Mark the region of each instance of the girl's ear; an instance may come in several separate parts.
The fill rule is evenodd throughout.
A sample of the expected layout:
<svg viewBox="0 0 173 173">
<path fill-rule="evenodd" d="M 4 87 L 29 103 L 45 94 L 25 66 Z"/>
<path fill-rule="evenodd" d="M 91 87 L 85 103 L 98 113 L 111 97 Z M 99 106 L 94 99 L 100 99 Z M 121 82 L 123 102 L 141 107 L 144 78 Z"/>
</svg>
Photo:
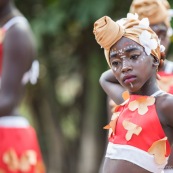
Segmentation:
<svg viewBox="0 0 173 173">
<path fill-rule="evenodd" d="M 153 65 L 154 67 L 158 67 L 159 65 L 159 60 L 157 58 L 153 58 Z"/>
</svg>

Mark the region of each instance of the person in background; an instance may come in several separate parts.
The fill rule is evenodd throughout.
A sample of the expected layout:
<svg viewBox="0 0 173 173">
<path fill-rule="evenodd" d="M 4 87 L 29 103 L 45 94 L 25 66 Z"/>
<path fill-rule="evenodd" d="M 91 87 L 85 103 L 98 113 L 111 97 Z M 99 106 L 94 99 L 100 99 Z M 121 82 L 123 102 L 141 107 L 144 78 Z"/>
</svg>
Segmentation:
<svg viewBox="0 0 173 173">
<path fill-rule="evenodd" d="M 169 48 L 170 42 L 170 38 L 172 35 L 172 31 L 171 24 L 170 22 L 173 14 L 173 10 L 172 10 L 168 1 L 166 0 L 133 0 L 130 8 L 130 12 L 134 14 L 137 13 L 140 19 L 147 17 L 148 18 L 150 22 L 150 26 L 152 29 L 158 36 L 161 42 L 161 44 L 165 46 L 165 51 L 166 55 Z M 161 89 L 169 93 L 173 94 L 173 62 L 170 60 L 168 60 L 168 56 L 166 56 L 163 67 L 159 69 L 158 73 L 161 77 L 159 81 L 158 79 L 159 86 Z"/>
<path fill-rule="evenodd" d="M 114 111 L 110 123 L 103 128 L 109 129 L 109 142 L 107 148 L 103 169 L 103 173 L 113 173 L 117 172 L 126 173 L 151 173 L 149 172 L 159 173 L 163 172 L 164 168 L 167 163 L 170 153 L 171 147 L 173 140 L 173 119 L 172 112 L 173 96 L 163 91 L 158 87 L 157 80 L 157 71 L 159 67 L 162 67 L 164 58 L 164 46 L 160 44 L 159 38 L 153 30 L 149 26 L 149 22 L 147 18 L 139 20 L 137 15 L 129 13 L 127 17 L 115 22 L 109 16 L 104 16 L 95 22 L 93 31 L 97 42 L 104 50 L 105 56 L 110 69 L 102 74 L 100 78 L 100 83 L 103 89 L 112 100 L 118 105 Z M 122 92 L 126 90 L 130 93 L 128 97 Z M 124 103 L 123 98 L 127 98 Z"/>
<path fill-rule="evenodd" d="M 36 56 L 36 50 L 33 35 L 29 24 L 27 20 L 16 7 L 13 0 L 0 0 L 0 173 L 45 173 L 45 168 L 42 157 L 36 133 L 33 127 L 29 124 L 28 120 L 19 114 L 18 110 L 18 106 L 25 93 L 25 87 L 28 82 L 35 84 L 39 73 L 39 66 L 38 61 L 34 60 Z"/>
</svg>

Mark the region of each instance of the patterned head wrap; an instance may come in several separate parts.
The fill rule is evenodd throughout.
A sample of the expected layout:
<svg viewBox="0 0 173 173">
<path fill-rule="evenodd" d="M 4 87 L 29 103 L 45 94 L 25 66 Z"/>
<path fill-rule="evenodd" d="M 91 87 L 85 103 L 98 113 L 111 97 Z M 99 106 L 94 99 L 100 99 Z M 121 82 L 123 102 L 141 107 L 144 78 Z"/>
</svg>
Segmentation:
<svg viewBox="0 0 173 173">
<path fill-rule="evenodd" d="M 133 1 L 130 8 L 130 13 L 137 13 L 139 15 L 139 19 L 146 17 L 149 19 L 151 25 L 152 24 L 157 24 L 163 22 L 165 23 L 167 27 L 168 27 L 172 26 L 170 25 L 171 13 L 170 6 L 167 0 L 133 0 Z"/>
<path fill-rule="evenodd" d="M 154 31 L 149 27 L 149 22 L 147 18 L 145 18 L 140 21 L 137 14 L 135 15 L 128 13 L 127 18 L 124 18 L 115 22 L 110 17 L 106 16 L 103 17 L 99 19 L 94 23 L 94 27 L 93 32 L 95 36 L 95 38 L 97 42 L 104 50 L 105 55 L 108 65 L 110 66 L 109 56 L 110 48 L 119 40 L 123 37 L 129 38 L 144 47 L 145 51 L 148 55 L 152 54 L 152 55 L 160 60 L 161 56 L 161 51 L 164 51 L 164 46 L 161 46 L 158 38 Z"/>
</svg>

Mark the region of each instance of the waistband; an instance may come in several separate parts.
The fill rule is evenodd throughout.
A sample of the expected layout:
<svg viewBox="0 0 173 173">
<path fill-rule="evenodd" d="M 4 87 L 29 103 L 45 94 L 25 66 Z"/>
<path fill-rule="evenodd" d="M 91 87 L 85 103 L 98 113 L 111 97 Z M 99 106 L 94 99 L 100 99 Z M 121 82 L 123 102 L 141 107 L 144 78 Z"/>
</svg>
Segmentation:
<svg viewBox="0 0 173 173">
<path fill-rule="evenodd" d="M 162 172 L 165 173 L 173 173 L 173 169 L 166 169 Z"/>
<path fill-rule="evenodd" d="M 154 156 L 148 153 L 147 152 L 132 146 L 126 145 L 112 144 L 114 143 L 109 142 L 108 145 L 105 158 L 106 157 L 112 159 L 114 159 L 125 160 L 133 163 L 151 172 L 158 173 L 162 173 L 165 166 L 167 164 L 168 158 L 167 159 L 165 164 L 159 165 L 154 161 Z"/>
<path fill-rule="evenodd" d="M 13 128 L 22 128 L 29 127 L 30 125 L 28 121 L 25 117 L 19 116 L 3 116 L 5 117 L 0 117 L 0 127 Z"/>
</svg>

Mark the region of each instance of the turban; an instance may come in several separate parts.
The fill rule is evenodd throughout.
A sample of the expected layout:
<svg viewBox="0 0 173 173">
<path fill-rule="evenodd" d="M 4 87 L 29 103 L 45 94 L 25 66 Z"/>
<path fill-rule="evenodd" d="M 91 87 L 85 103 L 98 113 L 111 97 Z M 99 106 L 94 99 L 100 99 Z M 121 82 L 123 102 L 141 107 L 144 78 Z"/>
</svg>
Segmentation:
<svg viewBox="0 0 173 173">
<path fill-rule="evenodd" d="M 151 51 L 151 53 L 156 59 L 157 57 L 160 61 L 161 55 L 160 47 L 161 49 L 160 43 L 157 36 L 153 30 L 149 27 L 149 22 L 147 18 L 146 18 L 142 20 L 141 21 L 136 18 L 138 18 L 137 14 L 136 16 L 132 14 L 129 13 L 127 18 L 124 18 L 115 22 L 110 17 L 106 16 L 103 17 L 99 19 L 94 23 L 94 27 L 93 32 L 95 36 L 95 38 L 97 42 L 104 50 L 105 56 L 108 64 L 110 67 L 110 62 L 109 58 L 110 48 L 119 40 L 123 37 L 129 38 L 130 39 L 136 42 L 142 46 L 147 49 L 149 48 Z M 144 35 L 144 31 L 148 35 L 150 36 L 149 40 L 145 39 L 145 35 L 142 39 L 142 42 L 140 38 L 143 33 Z M 154 40 L 155 42 L 156 47 L 152 48 L 152 44 L 147 43 Z"/>
<path fill-rule="evenodd" d="M 157 24 L 163 22 L 164 22 L 167 27 L 170 27 L 170 21 L 171 17 L 169 12 L 170 8 L 170 6 L 167 0 L 133 0 L 133 1 L 130 8 L 130 13 L 137 13 L 139 15 L 139 19 L 141 19 L 147 17 L 149 20 L 151 25 L 153 24 Z"/>
</svg>

